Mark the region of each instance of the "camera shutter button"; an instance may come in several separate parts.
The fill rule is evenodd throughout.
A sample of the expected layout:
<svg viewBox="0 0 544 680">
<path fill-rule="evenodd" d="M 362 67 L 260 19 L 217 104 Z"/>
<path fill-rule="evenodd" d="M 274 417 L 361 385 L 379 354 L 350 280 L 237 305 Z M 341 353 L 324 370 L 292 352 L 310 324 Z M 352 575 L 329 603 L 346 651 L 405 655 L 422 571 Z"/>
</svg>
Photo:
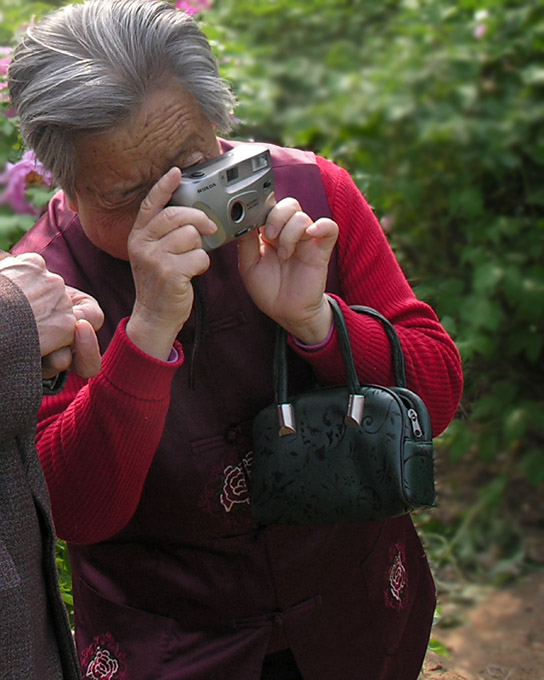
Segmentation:
<svg viewBox="0 0 544 680">
<path fill-rule="evenodd" d="M 192 178 L 200 178 L 205 176 L 205 172 L 200 170 L 196 170 L 198 171 L 191 172 L 189 176 Z"/>
</svg>

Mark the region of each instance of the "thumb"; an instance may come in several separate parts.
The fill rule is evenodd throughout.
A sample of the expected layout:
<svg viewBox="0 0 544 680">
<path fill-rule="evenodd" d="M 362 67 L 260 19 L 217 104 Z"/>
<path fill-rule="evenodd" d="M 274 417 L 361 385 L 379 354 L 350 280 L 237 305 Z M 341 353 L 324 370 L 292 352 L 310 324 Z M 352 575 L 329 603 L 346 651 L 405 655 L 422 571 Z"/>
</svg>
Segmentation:
<svg viewBox="0 0 544 680">
<path fill-rule="evenodd" d="M 242 277 L 254 267 L 258 264 L 261 256 L 261 246 L 260 233 L 257 228 L 246 235 L 238 239 L 237 245 L 238 247 L 238 266 L 240 274 Z"/>
<path fill-rule="evenodd" d="M 100 371 L 101 365 L 101 357 L 98 339 L 91 323 L 85 319 L 77 320 L 75 328 L 75 337 L 73 347 L 73 359 L 71 369 L 83 378 L 89 378 L 94 376 Z"/>
</svg>

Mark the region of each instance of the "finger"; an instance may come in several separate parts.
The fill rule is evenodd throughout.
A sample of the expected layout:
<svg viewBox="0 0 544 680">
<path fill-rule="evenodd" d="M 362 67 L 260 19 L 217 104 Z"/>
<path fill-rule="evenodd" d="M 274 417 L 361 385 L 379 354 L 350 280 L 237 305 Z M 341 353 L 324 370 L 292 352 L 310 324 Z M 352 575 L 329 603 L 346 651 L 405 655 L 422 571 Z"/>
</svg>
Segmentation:
<svg viewBox="0 0 544 680">
<path fill-rule="evenodd" d="M 187 253 L 196 249 L 202 248 L 202 240 L 201 235 L 197 227 L 191 223 L 183 226 L 174 227 L 173 230 L 165 234 L 161 239 L 161 247 L 164 253 L 176 255 Z"/>
<path fill-rule="evenodd" d="M 45 259 L 40 254 L 33 252 L 27 252 L 13 257 L 9 259 L 16 265 L 22 263 L 29 265 L 38 269 L 41 271 L 46 271 L 46 266 Z"/>
<path fill-rule="evenodd" d="M 159 217 L 150 222 L 146 231 L 146 237 L 156 240 L 159 240 L 179 229 L 192 229 L 199 235 L 212 235 L 217 229 L 217 225 L 202 211 L 196 208 L 173 206 L 167 206 L 161 213 Z M 197 246 L 201 248 L 201 243 Z"/>
<path fill-rule="evenodd" d="M 72 361 L 72 352 L 70 347 L 64 347 L 55 350 L 42 358 L 42 377 L 45 379 L 51 378 L 70 368 Z"/>
<path fill-rule="evenodd" d="M 259 262 L 261 254 L 261 241 L 260 239 L 259 230 L 253 230 L 239 239 L 238 240 L 238 265 L 241 276 L 242 275 L 250 270 Z"/>
<path fill-rule="evenodd" d="M 293 253 L 298 243 L 302 240 L 311 238 L 307 234 L 307 230 L 313 223 L 312 219 L 305 213 L 301 211 L 297 211 L 292 215 L 279 234 L 277 255 L 282 259 L 288 259 Z"/>
<path fill-rule="evenodd" d="M 154 298 L 157 294 L 156 286 L 163 286 L 161 300 L 153 299 L 154 305 L 159 302 L 164 303 L 164 296 L 169 290 L 171 294 L 175 294 L 175 290 L 184 282 L 202 274 L 210 267 L 210 258 L 207 252 L 200 248 L 194 248 L 178 253 L 169 249 L 161 256 L 160 266 L 153 266 L 154 262 L 150 260 L 143 266 L 141 262 L 134 263 L 132 268 L 134 277 L 137 284 L 137 297 L 141 299 L 147 289 L 155 290 L 153 294 Z"/>
<path fill-rule="evenodd" d="M 27 252 L 29 253 L 24 253 L 17 257 L 16 260 L 20 257 L 23 258 L 26 262 L 35 266 L 41 270 L 46 271 L 46 266 L 45 259 L 40 254 L 33 252 Z"/>
<path fill-rule="evenodd" d="M 183 255 L 183 259 L 182 268 L 180 272 L 186 280 L 191 280 L 196 277 L 201 275 L 209 269 L 211 261 L 207 252 L 200 248 L 200 249 L 193 250 L 188 252 Z"/>
<path fill-rule="evenodd" d="M 71 369 L 83 378 L 89 378 L 94 376 L 100 371 L 101 365 L 101 357 L 99 345 L 94 329 L 90 322 L 86 320 L 79 320 L 76 325 L 72 357 L 72 364 Z"/>
<path fill-rule="evenodd" d="M 292 197 L 287 197 L 278 202 L 271 210 L 267 216 L 264 234 L 267 240 L 272 241 L 278 237 L 283 227 L 295 213 L 301 211 L 301 207 L 298 201 Z"/>
<path fill-rule="evenodd" d="M 104 314 L 97 301 L 91 296 L 67 285 L 66 290 L 72 300 L 74 317 L 78 320 L 85 319 L 90 322 L 95 331 L 99 330 L 102 326 L 104 321 Z"/>
<path fill-rule="evenodd" d="M 0 263 L 0 270 L 15 282 L 21 280 L 24 284 L 28 276 L 41 277 L 45 274 L 52 276 L 47 272 L 44 258 L 39 254 L 30 252 L 14 256 L 4 253 Z"/>
<path fill-rule="evenodd" d="M 68 346 L 73 342 L 75 323 L 75 319 L 70 305 L 70 309 L 63 313 L 59 312 L 51 313 L 48 309 L 46 314 L 36 314 L 35 317 L 37 322 L 39 335 L 40 351 L 42 357 L 50 355 L 56 351 Z"/>
<path fill-rule="evenodd" d="M 339 231 L 337 223 L 329 218 L 320 218 L 306 229 L 307 235 L 314 239 L 316 239 L 323 249 L 331 248 L 331 251 L 338 237 Z"/>
<path fill-rule="evenodd" d="M 133 229 L 137 231 L 145 227 L 169 202 L 174 192 L 179 186 L 181 179 L 181 171 L 178 167 L 173 167 L 164 175 L 159 180 L 151 189 L 142 202 Z"/>
</svg>

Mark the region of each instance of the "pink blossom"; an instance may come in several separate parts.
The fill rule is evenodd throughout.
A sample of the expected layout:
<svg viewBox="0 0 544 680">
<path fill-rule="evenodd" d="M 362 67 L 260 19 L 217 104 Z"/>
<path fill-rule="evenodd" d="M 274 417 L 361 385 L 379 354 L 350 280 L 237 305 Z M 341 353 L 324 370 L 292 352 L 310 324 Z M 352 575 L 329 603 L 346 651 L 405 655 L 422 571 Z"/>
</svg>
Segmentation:
<svg viewBox="0 0 544 680">
<path fill-rule="evenodd" d="M 381 220 L 381 224 L 382 228 L 385 233 L 389 233 L 392 231 L 393 227 L 393 220 L 392 216 L 388 215 L 385 215 Z"/>
<path fill-rule="evenodd" d="M 0 91 L 8 87 L 5 78 L 7 75 L 8 68 L 11 61 L 11 47 L 6 47 L 0 46 Z"/>
<path fill-rule="evenodd" d="M 53 182 L 51 175 L 36 158 L 33 151 L 26 151 L 21 160 L 14 164 L 8 162 L 5 170 L 0 176 L 0 184 L 5 185 L 5 190 L 0 196 L 0 204 L 10 205 L 16 213 L 21 214 L 39 215 L 40 210 L 31 204 L 27 196 L 27 190 L 32 186 L 51 186 Z"/>
<path fill-rule="evenodd" d="M 6 76 L 7 74 L 8 68 L 11 61 L 11 54 L 12 50 L 10 47 L 0 46 L 0 76 Z"/>
<path fill-rule="evenodd" d="M 474 32 L 474 37 L 479 40 L 483 38 L 486 34 L 488 29 L 486 24 L 485 23 L 481 23 L 481 24 L 476 25 Z"/>
<path fill-rule="evenodd" d="M 0 46 L 0 104 L 9 102 L 9 97 L 7 90 L 8 85 L 6 79 L 7 74 L 11 59 L 12 47 Z M 15 110 L 12 107 L 4 111 L 4 115 L 8 118 L 13 118 L 16 114 Z"/>
<path fill-rule="evenodd" d="M 489 11 L 484 9 L 476 11 L 474 16 L 476 24 L 474 31 L 474 37 L 479 40 L 481 40 L 487 34 L 488 30 L 487 20 L 489 19 Z"/>
<path fill-rule="evenodd" d="M 175 4 L 175 8 L 185 11 L 187 13 L 192 15 L 200 13 L 210 9 L 212 4 L 212 0 L 178 0 Z"/>
</svg>

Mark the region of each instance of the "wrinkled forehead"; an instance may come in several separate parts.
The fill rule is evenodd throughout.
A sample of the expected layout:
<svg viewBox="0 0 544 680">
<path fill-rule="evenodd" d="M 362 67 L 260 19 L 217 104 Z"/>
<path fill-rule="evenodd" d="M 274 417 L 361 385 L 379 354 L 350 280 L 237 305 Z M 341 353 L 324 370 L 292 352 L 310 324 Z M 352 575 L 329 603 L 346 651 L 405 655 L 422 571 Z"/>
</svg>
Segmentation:
<svg viewBox="0 0 544 680">
<path fill-rule="evenodd" d="M 180 87 L 171 87 L 154 91 L 148 95 L 130 117 L 113 128 L 97 133 L 76 133 L 72 138 L 76 153 L 95 159 L 100 155 L 112 153 L 130 156 L 144 152 L 148 153 L 161 144 L 169 145 L 174 140 L 189 136 L 203 121 L 203 116 L 194 98 Z"/>
<path fill-rule="evenodd" d="M 189 153 L 197 140 L 209 134 L 210 124 L 201 112 L 195 100 L 180 87 L 172 87 L 151 93 L 128 120 L 107 131 L 95 134 L 81 133 L 73 137 L 76 162 L 76 185 L 80 188 L 82 183 L 105 190 L 110 183 L 147 181 L 183 160 L 184 153 Z"/>
</svg>

